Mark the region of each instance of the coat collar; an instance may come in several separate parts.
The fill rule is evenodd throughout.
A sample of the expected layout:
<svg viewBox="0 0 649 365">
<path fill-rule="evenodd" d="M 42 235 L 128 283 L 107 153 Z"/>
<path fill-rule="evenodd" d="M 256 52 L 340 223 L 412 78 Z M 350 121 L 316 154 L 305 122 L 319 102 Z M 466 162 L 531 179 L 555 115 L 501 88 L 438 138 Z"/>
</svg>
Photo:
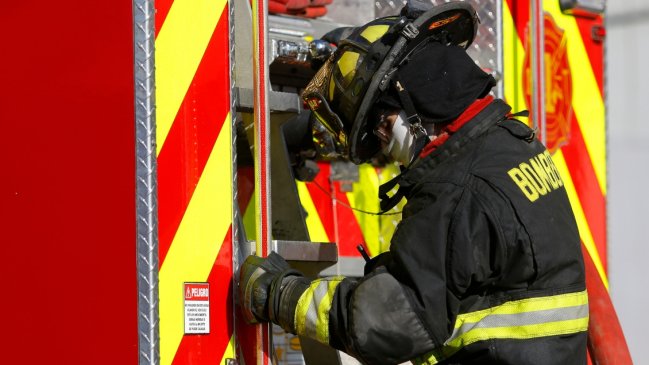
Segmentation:
<svg viewBox="0 0 649 365">
<path fill-rule="evenodd" d="M 427 174 L 444 160 L 456 155 L 470 143 L 484 133 L 487 129 L 503 120 L 511 110 L 510 106 L 500 99 L 495 99 L 476 111 L 472 112 L 473 116 L 469 119 L 463 121 L 461 125 L 456 126 L 457 130 L 449 134 L 441 144 L 416 160 L 398 176 L 379 187 L 379 197 L 381 201 L 381 211 L 386 212 L 399 203 L 403 197 L 407 195 L 411 188 Z M 399 189 L 391 196 L 387 195 L 398 183 Z"/>
</svg>

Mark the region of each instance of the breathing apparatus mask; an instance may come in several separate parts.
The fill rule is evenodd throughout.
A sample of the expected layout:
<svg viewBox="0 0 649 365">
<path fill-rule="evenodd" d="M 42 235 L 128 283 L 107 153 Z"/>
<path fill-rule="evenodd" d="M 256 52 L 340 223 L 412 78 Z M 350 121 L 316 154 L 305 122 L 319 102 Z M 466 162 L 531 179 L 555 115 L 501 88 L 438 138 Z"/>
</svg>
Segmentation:
<svg viewBox="0 0 649 365">
<path fill-rule="evenodd" d="M 381 150 L 385 155 L 393 158 L 397 162 L 405 166 L 409 165 L 413 157 L 415 144 L 415 137 L 411 132 L 412 125 L 407 120 L 406 112 L 400 111 L 392 127 L 391 137 L 389 143 Z"/>
</svg>

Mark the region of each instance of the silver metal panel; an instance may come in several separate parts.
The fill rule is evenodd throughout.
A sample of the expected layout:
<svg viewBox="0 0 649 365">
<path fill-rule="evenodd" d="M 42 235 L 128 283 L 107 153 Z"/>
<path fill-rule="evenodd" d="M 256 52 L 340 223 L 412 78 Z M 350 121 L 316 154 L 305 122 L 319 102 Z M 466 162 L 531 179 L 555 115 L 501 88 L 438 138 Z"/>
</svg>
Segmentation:
<svg viewBox="0 0 649 365">
<path fill-rule="evenodd" d="M 273 213 L 272 228 L 272 237 L 277 240 L 304 241 L 309 241 L 310 238 L 306 223 L 307 213 L 301 204 L 291 162 L 291 157 L 287 146 L 284 126 L 292 121 L 296 113 L 284 113 L 274 112 L 271 116 L 271 129 L 270 133 L 271 147 L 270 153 L 272 176 L 270 187 L 273 193 L 271 203 L 271 209 Z M 286 94 L 296 96 L 296 94 Z"/>
<path fill-rule="evenodd" d="M 486 71 L 490 72 L 499 81 L 493 92 L 494 96 L 501 98 L 503 97 L 503 84 L 501 81 L 503 73 L 503 55 L 502 18 L 501 14 L 502 10 L 502 0 L 467 0 L 475 9 L 480 19 L 480 23 L 477 32 L 476 38 L 473 43 L 467 51 L 470 56 L 474 59 L 476 63 Z M 380 17 L 398 14 L 401 8 L 405 5 L 406 1 L 402 0 L 375 0 L 375 13 L 376 17 Z M 448 2 L 450 0 L 429 0 L 434 5 L 439 5 Z"/>
<path fill-rule="evenodd" d="M 320 275 L 324 277 L 329 276 L 338 275 L 342 275 L 350 277 L 362 277 L 364 273 L 364 269 L 365 263 L 364 259 L 357 257 L 339 257 L 337 263 L 329 268 L 321 272 Z"/>
<path fill-rule="evenodd" d="M 333 243 L 323 242 L 300 241 L 280 240 L 272 240 L 270 245 L 269 250 L 277 253 L 289 262 L 292 267 L 300 271 L 307 277 L 313 279 L 319 276 L 324 276 L 321 272 L 331 266 L 336 264 L 338 260 L 338 252 L 337 245 Z M 255 255 L 256 245 L 254 241 L 242 242 L 240 249 L 247 254 Z"/>
<path fill-rule="evenodd" d="M 252 53 L 252 14 L 248 1 L 229 1 L 231 14 L 230 21 L 231 45 L 230 49 L 237 51 L 231 53 L 231 57 L 236 61 L 231 63 L 234 73 L 231 77 L 232 82 L 236 84 L 238 87 L 245 88 L 252 90 L 253 86 Z M 235 2 L 240 3 L 235 6 Z M 233 42 L 236 38 L 236 44 Z"/>
<path fill-rule="evenodd" d="M 476 10 L 480 20 L 476 38 L 473 43 L 467 51 L 470 56 L 474 59 L 476 63 L 486 71 L 490 72 L 499 82 L 493 92 L 496 97 L 501 98 L 504 96 L 502 79 L 503 71 L 503 46 L 502 23 L 502 0 L 473 0 L 467 2 L 471 3 Z"/>
<path fill-rule="evenodd" d="M 269 104 L 271 105 L 271 109 L 275 112 L 293 112 L 298 113 L 302 109 L 300 96 L 295 93 L 291 93 L 275 91 L 269 91 Z M 237 111 L 251 112 L 254 106 L 253 89 L 235 87 L 233 91 L 233 96 L 236 100 L 238 106 Z"/>
<path fill-rule="evenodd" d="M 295 241 L 273 240 L 271 244 L 271 251 L 274 251 L 284 258 L 289 261 L 327 262 L 331 263 L 335 263 L 338 258 L 337 246 L 332 243 L 322 243 L 306 241 Z"/>
<path fill-rule="evenodd" d="M 269 23 L 270 50 L 269 54 L 270 80 L 273 91 L 289 92 L 298 95 L 316 73 L 311 65 L 309 51 L 310 43 L 306 40 L 317 39 L 330 30 L 340 26 L 339 24 L 316 19 L 308 19 L 286 16 L 269 15 L 268 19 Z M 284 106 L 275 103 L 271 94 L 270 107 L 272 111 L 285 111 Z"/>
<path fill-rule="evenodd" d="M 159 266 L 157 225 L 157 196 L 155 126 L 155 95 L 154 58 L 154 5 L 152 0 L 133 0 L 133 7 L 135 119 L 136 141 L 136 183 L 137 245 L 138 299 L 138 333 L 139 365 L 160 364 L 159 327 L 159 307 L 158 278 Z"/>
</svg>

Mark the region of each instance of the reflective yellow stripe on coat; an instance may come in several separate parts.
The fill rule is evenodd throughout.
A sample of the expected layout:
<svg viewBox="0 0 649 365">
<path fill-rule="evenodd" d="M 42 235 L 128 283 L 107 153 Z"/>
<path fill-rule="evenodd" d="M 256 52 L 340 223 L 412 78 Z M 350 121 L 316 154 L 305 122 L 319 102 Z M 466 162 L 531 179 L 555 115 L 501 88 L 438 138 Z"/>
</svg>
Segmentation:
<svg viewBox="0 0 649 365">
<path fill-rule="evenodd" d="M 314 280 L 298 300 L 295 313 L 295 323 L 297 334 L 311 338 L 325 344 L 329 344 L 329 315 L 335 291 L 337 287 L 344 278 L 343 276 L 336 276 L 336 277 Z"/>
<path fill-rule="evenodd" d="M 588 299 L 586 290 L 581 292 L 511 301 L 485 310 L 458 315 L 453 332 L 443 347 L 414 360 L 413 364 L 436 364 L 441 360 L 449 357 L 464 347 L 479 341 L 491 339 L 528 339 L 559 335 L 563 335 L 586 331 L 588 327 Z"/>
</svg>

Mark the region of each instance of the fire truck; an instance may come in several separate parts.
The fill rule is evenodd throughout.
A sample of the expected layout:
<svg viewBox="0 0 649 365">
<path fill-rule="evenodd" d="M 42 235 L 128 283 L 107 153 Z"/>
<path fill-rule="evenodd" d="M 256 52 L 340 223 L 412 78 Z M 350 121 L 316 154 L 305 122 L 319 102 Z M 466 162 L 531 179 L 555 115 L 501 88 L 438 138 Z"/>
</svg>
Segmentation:
<svg viewBox="0 0 649 365">
<path fill-rule="evenodd" d="M 398 13 L 402 1 L 139 0 L 112 2 L 56 2 L 33 0 L 0 5 L 0 26 L 3 36 L 0 118 L 4 139 L 0 146 L 4 170 L 1 181 L 3 316 L 2 363 L 129 364 L 330 364 L 355 363 L 345 355 L 306 338 L 297 338 L 268 325 L 247 325 L 241 321 L 236 304 L 237 267 L 248 254 L 266 255 L 274 250 L 311 277 L 335 274 L 362 276 L 364 260 L 359 248 L 371 257 L 389 249 L 390 236 L 398 223 L 400 207 L 379 216 L 378 186 L 399 173 L 395 164 L 353 165 L 345 161 L 319 158 L 310 151 L 299 148 L 305 112 L 299 94 L 333 46 L 320 40 L 324 33 L 339 27 L 360 25 L 372 19 Z M 469 0 L 481 18 L 478 34 L 468 53 L 499 81 L 492 94 L 507 101 L 515 111 L 530 110 L 528 121 L 548 148 L 562 176 L 578 225 L 585 259 L 590 306 L 589 353 L 593 364 L 632 363 L 608 293 L 606 249 L 606 94 L 603 54 L 605 0 Z"/>
</svg>

